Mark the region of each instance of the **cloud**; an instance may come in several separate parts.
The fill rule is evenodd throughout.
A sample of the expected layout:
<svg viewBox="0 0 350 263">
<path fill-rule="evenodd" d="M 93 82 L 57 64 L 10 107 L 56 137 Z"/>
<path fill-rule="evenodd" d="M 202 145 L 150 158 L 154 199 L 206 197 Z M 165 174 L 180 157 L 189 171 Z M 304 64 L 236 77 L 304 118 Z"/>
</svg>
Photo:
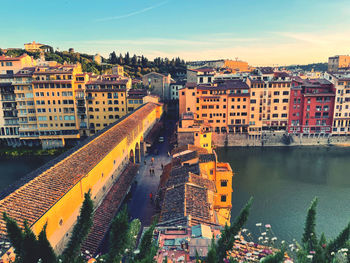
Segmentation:
<svg viewBox="0 0 350 263">
<path fill-rule="evenodd" d="M 167 0 L 146 8 L 139 10 L 126 14 L 118 16 L 107 17 L 103 18 L 96 19 L 95 21 L 102 22 L 104 21 L 117 20 L 130 17 L 133 16 L 144 13 L 151 10 L 161 6 L 164 5 L 170 1 L 168 0 Z"/>
</svg>

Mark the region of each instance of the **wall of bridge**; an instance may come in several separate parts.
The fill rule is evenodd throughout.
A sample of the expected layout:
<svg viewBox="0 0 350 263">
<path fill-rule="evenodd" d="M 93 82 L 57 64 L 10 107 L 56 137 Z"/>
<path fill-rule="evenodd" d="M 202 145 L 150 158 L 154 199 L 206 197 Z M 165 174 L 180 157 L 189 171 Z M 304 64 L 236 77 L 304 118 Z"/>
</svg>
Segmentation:
<svg viewBox="0 0 350 263">
<path fill-rule="evenodd" d="M 149 106 L 147 115 L 137 121 L 127 132 L 125 137 L 121 139 L 117 145 L 106 155 L 86 174 L 81 176 L 80 180 L 71 188 L 48 210 L 31 226 L 35 234 L 38 234 L 47 222 L 47 237 L 55 251 L 60 253 L 69 239 L 84 199 L 84 194 L 91 189 L 91 196 L 96 207 L 101 202 L 108 191 L 130 161 L 130 151 L 134 152 L 137 144 L 139 148 L 139 162 L 144 154 L 140 152 L 144 149 L 143 139 L 160 118 L 163 112 L 162 105 L 155 105 L 151 112 Z M 121 125 L 130 118 L 134 118 L 133 113 L 115 125 Z M 96 138 L 75 152 L 84 151 L 83 149 L 100 137 Z M 69 156 L 60 162 L 68 162 Z M 55 164 L 60 166 L 60 163 Z"/>
</svg>

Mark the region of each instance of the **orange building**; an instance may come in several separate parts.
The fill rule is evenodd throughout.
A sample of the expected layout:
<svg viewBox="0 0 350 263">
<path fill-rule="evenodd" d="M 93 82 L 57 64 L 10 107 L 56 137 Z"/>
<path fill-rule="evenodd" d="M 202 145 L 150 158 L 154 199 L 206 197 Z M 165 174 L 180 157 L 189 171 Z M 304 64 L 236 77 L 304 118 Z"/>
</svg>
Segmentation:
<svg viewBox="0 0 350 263">
<path fill-rule="evenodd" d="M 186 87 L 180 90 L 179 109 L 180 115 L 190 112 L 193 112 L 195 120 L 201 120 L 209 125 L 208 130 L 216 132 L 246 133 L 248 131 L 249 113 L 249 87 L 243 80 L 230 80 L 217 82 L 212 85 L 186 85 Z"/>
</svg>

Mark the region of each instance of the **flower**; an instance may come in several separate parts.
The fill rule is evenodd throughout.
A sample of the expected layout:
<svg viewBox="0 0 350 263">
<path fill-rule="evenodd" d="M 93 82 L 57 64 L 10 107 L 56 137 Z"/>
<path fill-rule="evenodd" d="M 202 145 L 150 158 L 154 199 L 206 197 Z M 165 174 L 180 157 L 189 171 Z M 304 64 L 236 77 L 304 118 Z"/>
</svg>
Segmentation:
<svg viewBox="0 0 350 263">
<path fill-rule="evenodd" d="M 262 226 L 262 223 L 256 223 L 257 228 L 258 227 Z"/>
<path fill-rule="evenodd" d="M 308 260 L 309 259 L 312 259 L 313 257 L 313 255 L 307 255 Z"/>
<path fill-rule="evenodd" d="M 333 252 L 331 252 L 332 257 L 334 255 L 336 254 Z"/>
<path fill-rule="evenodd" d="M 267 228 L 271 228 L 271 225 L 270 224 L 266 224 L 265 227 Z"/>
<path fill-rule="evenodd" d="M 259 237 L 258 240 L 262 240 L 263 238 L 264 237 Z"/>
<path fill-rule="evenodd" d="M 277 239 L 277 237 L 275 237 L 271 238 L 272 241 L 276 241 Z"/>
<path fill-rule="evenodd" d="M 236 239 L 240 239 L 240 236 L 239 235 L 235 235 L 234 238 Z"/>
<path fill-rule="evenodd" d="M 266 234 L 266 232 L 261 233 L 262 236 L 265 236 Z"/>
<path fill-rule="evenodd" d="M 313 251 L 308 252 L 311 254 L 315 254 L 317 252 Z"/>
</svg>

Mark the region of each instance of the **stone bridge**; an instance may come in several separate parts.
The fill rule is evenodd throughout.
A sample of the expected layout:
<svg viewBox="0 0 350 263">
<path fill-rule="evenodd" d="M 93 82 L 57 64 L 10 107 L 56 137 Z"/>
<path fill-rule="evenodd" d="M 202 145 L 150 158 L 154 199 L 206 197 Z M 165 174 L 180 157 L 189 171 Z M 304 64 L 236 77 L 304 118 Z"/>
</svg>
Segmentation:
<svg viewBox="0 0 350 263">
<path fill-rule="evenodd" d="M 2 239 L 6 239 L 6 227 L 1 214 L 5 212 L 22 226 L 25 219 L 29 223 L 35 234 L 39 233 L 43 226 L 47 223 L 47 235 L 50 242 L 57 253 L 61 252 L 69 237 L 76 220 L 86 192 L 91 188 L 91 195 L 95 205 L 99 204 L 118 177 L 123 171 L 126 165 L 132 162 L 140 162 L 145 151 L 144 138 L 160 119 L 163 109 L 162 104 L 147 103 L 132 113 L 119 120 L 89 139 L 81 145 L 69 151 L 33 173 L 10 191 L 2 194 L 0 202 L 0 235 Z"/>
</svg>

